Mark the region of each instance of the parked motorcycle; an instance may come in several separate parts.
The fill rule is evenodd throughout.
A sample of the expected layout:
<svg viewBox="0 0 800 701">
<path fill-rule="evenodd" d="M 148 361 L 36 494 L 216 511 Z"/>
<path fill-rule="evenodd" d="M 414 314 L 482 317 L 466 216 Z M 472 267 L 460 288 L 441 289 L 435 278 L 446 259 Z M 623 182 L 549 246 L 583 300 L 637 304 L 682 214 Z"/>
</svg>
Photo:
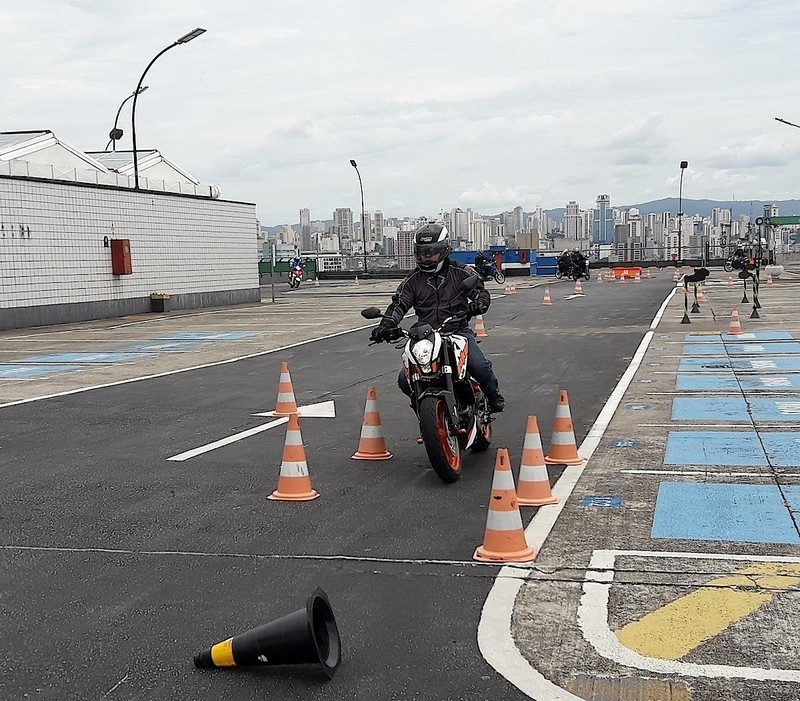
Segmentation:
<svg viewBox="0 0 800 701">
<path fill-rule="evenodd" d="M 403 366 L 411 388 L 411 404 L 418 418 L 421 437 L 432 468 L 443 482 L 450 483 L 459 479 L 462 468 L 462 452 L 469 448 L 476 452 L 484 452 L 489 448 L 492 436 L 491 417 L 486 398 L 477 382 L 467 374 L 468 339 L 457 332 L 465 316 L 450 316 L 436 330 L 426 323 L 415 322 L 408 330 L 398 326 L 392 342 L 406 337 L 407 342 L 395 347 L 403 349 Z M 368 319 L 383 318 L 380 308 L 371 307 L 361 311 L 362 316 Z"/>
<path fill-rule="evenodd" d="M 497 269 L 494 264 L 490 264 L 484 267 L 478 267 L 472 264 L 467 265 L 476 271 L 482 281 L 486 282 L 492 280 L 501 285 L 505 283 L 506 279 L 505 273 Z"/>
<path fill-rule="evenodd" d="M 300 285 L 303 279 L 303 270 L 300 268 L 293 268 L 289 271 L 288 282 L 289 286 L 293 289 L 299 288 Z"/>
</svg>

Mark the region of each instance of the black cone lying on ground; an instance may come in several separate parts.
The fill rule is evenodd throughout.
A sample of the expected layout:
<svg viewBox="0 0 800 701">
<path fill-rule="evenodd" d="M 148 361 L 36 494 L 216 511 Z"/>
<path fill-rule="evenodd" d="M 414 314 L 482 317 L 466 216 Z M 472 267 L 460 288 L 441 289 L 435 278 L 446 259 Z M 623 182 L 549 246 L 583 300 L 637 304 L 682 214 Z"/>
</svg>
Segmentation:
<svg viewBox="0 0 800 701">
<path fill-rule="evenodd" d="M 337 626 L 327 595 L 321 588 L 317 588 L 308 599 L 304 607 L 292 613 L 216 644 L 194 656 L 194 663 L 197 668 L 209 668 L 243 666 L 283 665 L 306 663 L 319 663 L 328 678 L 332 678 L 341 660 L 341 644 Z"/>
</svg>

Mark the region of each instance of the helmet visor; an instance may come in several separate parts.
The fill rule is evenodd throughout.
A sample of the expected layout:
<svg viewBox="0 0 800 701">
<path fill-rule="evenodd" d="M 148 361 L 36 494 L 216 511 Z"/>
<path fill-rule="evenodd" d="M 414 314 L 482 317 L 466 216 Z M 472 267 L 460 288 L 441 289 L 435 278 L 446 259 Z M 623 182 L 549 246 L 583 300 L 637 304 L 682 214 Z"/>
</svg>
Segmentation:
<svg viewBox="0 0 800 701">
<path fill-rule="evenodd" d="M 415 244 L 414 252 L 416 260 L 419 264 L 426 265 L 435 265 L 442 261 L 447 255 L 449 251 L 449 241 L 445 240 L 443 241 L 428 243 L 419 243 Z"/>
</svg>

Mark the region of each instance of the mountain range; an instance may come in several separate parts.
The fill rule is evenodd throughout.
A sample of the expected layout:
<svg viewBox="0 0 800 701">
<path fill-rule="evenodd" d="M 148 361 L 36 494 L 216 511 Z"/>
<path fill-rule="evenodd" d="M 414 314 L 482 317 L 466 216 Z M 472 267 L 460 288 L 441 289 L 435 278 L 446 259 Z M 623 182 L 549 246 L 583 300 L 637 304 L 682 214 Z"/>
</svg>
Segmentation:
<svg viewBox="0 0 800 701">
<path fill-rule="evenodd" d="M 724 201 L 701 199 L 683 199 L 680 204 L 686 216 L 698 215 L 704 217 L 710 217 L 713 209 L 731 209 L 733 221 L 737 221 L 741 215 L 748 215 L 753 220 L 763 215 L 765 203 L 777 207 L 779 214 L 784 216 L 800 214 L 800 199 L 763 201 L 759 200 L 728 200 Z M 666 198 L 635 204 L 611 207 L 618 210 L 638 209 L 642 215 L 667 212 L 677 213 L 679 204 L 678 198 Z M 563 220 L 565 208 L 545 209 L 549 217 L 559 223 Z M 269 235 L 274 235 L 282 229 L 283 225 L 269 227 L 261 226 L 262 232 Z M 326 228 L 332 226 L 333 220 L 322 220 Z M 500 213 L 493 215 L 480 215 L 489 219 L 500 216 Z M 300 224 L 296 223 L 291 226 L 298 231 Z"/>
</svg>

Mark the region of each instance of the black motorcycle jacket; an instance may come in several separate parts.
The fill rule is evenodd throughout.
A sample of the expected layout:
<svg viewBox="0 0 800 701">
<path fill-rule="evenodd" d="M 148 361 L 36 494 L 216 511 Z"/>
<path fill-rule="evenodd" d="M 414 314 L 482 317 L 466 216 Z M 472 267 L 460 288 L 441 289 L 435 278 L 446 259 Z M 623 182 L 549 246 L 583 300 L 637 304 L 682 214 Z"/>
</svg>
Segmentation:
<svg viewBox="0 0 800 701">
<path fill-rule="evenodd" d="M 417 269 L 404 278 L 393 295 L 391 304 L 386 308 L 385 321 L 397 326 L 407 312 L 413 307 L 420 322 L 426 322 L 436 329 L 449 316 L 465 314 L 469 300 L 475 301 L 481 306 L 481 313 L 487 312 L 492 298 L 480 279 L 473 289 L 463 293 L 460 287 L 462 281 L 470 276 L 476 276 L 476 273 L 460 263 L 451 259 L 447 261 L 438 273 L 427 274 Z M 468 328 L 468 320 L 466 316 L 461 328 Z"/>
</svg>

